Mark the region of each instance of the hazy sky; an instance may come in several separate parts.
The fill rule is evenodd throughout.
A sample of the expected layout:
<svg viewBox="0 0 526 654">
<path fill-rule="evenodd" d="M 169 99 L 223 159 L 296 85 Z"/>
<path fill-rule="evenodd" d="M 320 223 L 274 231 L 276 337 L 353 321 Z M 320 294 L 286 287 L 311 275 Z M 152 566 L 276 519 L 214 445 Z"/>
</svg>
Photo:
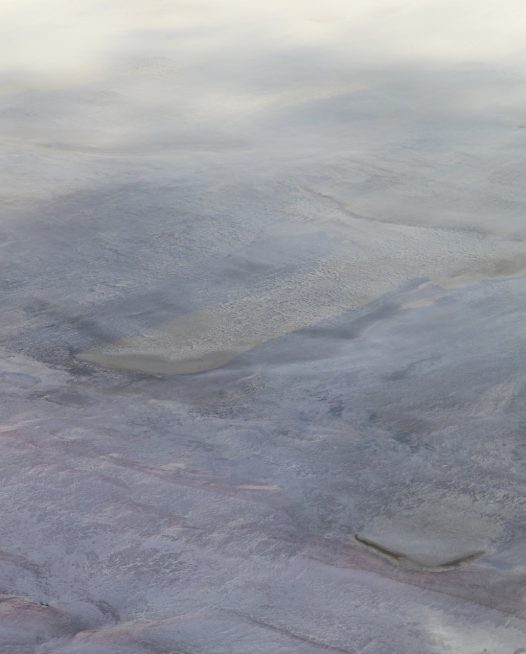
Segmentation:
<svg viewBox="0 0 526 654">
<path fill-rule="evenodd" d="M 501 105 L 504 113 L 525 97 L 524 87 L 488 94 L 484 81 L 500 75 L 503 87 L 524 78 L 526 13 L 520 1 L 493 2 L 426 0 L 408 2 L 389 0 L 347 2 L 332 0 L 320 4 L 312 1 L 270 2 L 143 2 L 136 0 L 109 3 L 80 0 L 76 2 L 25 0 L 0 6 L 3 102 L 31 89 L 66 93 L 105 90 L 112 95 L 115 114 L 105 116 L 111 124 L 106 132 L 84 136 L 108 145 L 132 138 L 139 122 L 168 112 L 174 119 L 184 120 L 188 128 L 205 129 L 225 121 L 225 130 L 234 120 L 241 131 L 267 111 L 385 84 L 387 79 L 401 75 L 420 76 L 425 87 L 427 76 L 455 72 L 476 79 L 464 87 L 452 80 L 456 97 L 446 99 L 461 108 L 476 109 L 478 104 Z"/>
</svg>

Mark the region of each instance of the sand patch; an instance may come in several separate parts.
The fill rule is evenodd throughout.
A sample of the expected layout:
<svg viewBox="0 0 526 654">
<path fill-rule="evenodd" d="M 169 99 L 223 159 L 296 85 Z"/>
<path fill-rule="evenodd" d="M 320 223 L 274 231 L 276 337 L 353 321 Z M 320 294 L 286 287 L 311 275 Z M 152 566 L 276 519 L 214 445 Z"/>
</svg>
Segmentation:
<svg viewBox="0 0 526 654">
<path fill-rule="evenodd" d="M 408 511 L 400 515 L 379 517 L 353 536 L 356 541 L 382 555 L 404 565 L 438 571 L 468 563 L 483 555 L 500 531 L 498 523 L 474 508 L 466 498 L 446 498 L 441 502 L 427 502 L 412 512 Z"/>
<path fill-rule="evenodd" d="M 470 232 L 457 233 L 427 228 L 373 223 L 356 217 L 353 221 L 351 232 L 342 241 L 334 253 L 325 257 L 309 270 L 277 276 L 263 288 L 256 289 L 250 296 L 210 306 L 134 336 L 78 354 L 77 359 L 110 368 L 142 371 L 150 374 L 167 375 L 197 373 L 223 366 L 239 355 L 269 340 L 338 315 L 344 311 L 361 306 L 401 287 L 410 281 L 418 278 L 441 279 L 441 286 L 446 285 L 444 279 L 461 279 L 462 271 L 481 270 L 488 260 L 502 260 L 507 256 L 513 258 L 523 244 L 482 238 Z"/>
</svg>

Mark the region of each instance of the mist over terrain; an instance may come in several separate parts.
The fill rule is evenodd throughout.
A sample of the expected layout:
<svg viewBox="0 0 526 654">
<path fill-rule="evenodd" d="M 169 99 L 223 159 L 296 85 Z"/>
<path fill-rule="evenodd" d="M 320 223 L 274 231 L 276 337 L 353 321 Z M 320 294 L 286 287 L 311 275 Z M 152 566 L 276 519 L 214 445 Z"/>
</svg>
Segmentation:
<svg viewBox="0 0 526 654">
<path fill-rule="evenodd" d="M 519 1 L 436 0 L 195 2 L 154 0 L 21 0 L 0 5 L 1 257 L 0 366 L 0 654 L 519 654 L 526 651 L 526 10 Z"/>
</svg>

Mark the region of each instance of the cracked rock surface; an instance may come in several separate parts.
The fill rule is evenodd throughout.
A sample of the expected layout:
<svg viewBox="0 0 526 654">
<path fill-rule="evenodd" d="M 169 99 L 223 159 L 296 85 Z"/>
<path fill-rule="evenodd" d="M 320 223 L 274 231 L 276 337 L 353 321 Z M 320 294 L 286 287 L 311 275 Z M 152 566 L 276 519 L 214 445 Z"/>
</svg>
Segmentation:
<svg viewBox="0 0 526 654">
<path fill-rule="evenodd" d="M 446 2 L 315 2 L 196 3 L 131 0 L 22 1 L 0 10 L 3 27 L 0 100 L 2 217 L 0 223 L 0 654 L 519 654 L 526 651 L 526 254 L 524 12 L 514 0 L 490 6 L 463 0 L 458 7 Z"/>
</svg>

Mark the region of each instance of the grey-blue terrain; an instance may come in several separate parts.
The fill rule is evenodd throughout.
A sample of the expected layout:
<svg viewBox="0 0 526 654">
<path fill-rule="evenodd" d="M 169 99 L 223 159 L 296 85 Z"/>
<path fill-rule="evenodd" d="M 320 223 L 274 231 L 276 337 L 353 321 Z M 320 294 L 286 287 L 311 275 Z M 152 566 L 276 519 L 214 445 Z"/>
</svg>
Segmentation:
<svg viewBox="0 0 526 654">
<path fill-rule="evenodd" d="M 2 26 L 0 288 L 0 654 L 520 654 L 526 651 L 526 111 L 525 12 L 519 3 L 408 1 L 312 2 L 210 2 L 24 0 L 0 7 Z"/>
</svg>

